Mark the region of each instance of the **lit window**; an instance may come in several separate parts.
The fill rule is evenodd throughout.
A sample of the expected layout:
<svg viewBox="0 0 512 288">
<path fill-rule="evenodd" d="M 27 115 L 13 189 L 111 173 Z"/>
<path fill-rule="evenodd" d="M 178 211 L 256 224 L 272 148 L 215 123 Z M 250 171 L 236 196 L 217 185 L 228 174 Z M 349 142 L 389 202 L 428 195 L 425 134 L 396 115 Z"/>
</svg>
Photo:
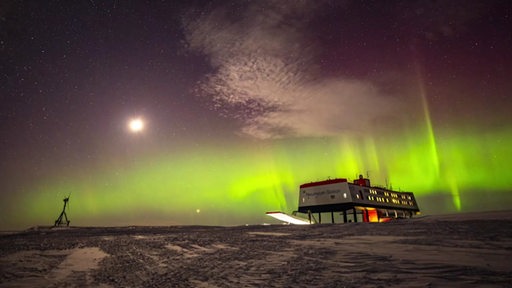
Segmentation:
<svg viewBox="0 0 512 288">
<path fill-rule="evenodd" d="M 343 193 L 343 197 L 346 198 L 347 198 L 347 194 L 345 193 Z"/>
</svg>

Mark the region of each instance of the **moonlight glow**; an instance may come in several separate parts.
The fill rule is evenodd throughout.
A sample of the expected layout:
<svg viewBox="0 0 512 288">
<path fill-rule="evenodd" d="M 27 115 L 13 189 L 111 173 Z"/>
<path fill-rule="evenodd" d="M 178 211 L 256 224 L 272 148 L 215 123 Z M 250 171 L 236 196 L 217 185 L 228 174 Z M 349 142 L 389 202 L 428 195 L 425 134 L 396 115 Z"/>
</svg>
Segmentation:
<svg viewBox="0 0 512 288">
<path fill-rule="evenodd" d="M 144 121 L 140 118 L 135 118 L 130 120 L 128 126 L 130 131 L 134 133 L 138 133 L 144 130 Z"/>
</svg>

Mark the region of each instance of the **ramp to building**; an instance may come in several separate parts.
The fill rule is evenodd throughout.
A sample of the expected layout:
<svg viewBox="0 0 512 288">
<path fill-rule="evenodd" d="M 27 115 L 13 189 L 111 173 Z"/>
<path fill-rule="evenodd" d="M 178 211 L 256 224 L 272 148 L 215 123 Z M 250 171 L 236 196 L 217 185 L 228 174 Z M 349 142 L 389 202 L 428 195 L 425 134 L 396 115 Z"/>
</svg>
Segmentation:
<svg viewBox="0 0 512 288">
<path fill-rule="evenodd" d="M 284 222 L 288 224 L 304 225 L 308 225 L 311 224 L 309 220 L 295 216 L 289 215 L 282 212 L 276 211 L 274 212 L 266 212 L 266 215 L 270 216 L 276 219 Z"/>
</svg>

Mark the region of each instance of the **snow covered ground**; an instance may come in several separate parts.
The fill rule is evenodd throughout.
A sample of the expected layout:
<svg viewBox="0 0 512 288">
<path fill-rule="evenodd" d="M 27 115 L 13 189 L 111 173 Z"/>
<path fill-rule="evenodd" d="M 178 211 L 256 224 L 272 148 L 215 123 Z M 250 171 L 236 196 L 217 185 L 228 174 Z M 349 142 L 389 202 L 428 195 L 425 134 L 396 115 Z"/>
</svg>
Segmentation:
<svg viewBox="0 0 512 288">
<path fill-rule="evenodd" d="M 0 287 L 512 287 L 512 211 L 502 212 L 421 217 L 384 223 L 354 223 L 299 226 L 287 225 L 225 227 L 187 226 L 159 227 L 81 227 L 52 229 L 40 228 L 17 233 L 0 234 Z"/>
</svg>

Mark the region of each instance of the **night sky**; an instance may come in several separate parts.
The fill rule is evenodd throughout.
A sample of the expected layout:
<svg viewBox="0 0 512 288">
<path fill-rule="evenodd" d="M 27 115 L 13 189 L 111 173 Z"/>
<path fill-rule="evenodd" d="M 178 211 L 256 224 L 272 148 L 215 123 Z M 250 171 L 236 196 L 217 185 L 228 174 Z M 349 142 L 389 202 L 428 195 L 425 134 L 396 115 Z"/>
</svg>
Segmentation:
<svg viewBox="0 0 512 288">
<path fill-rule="evenodd" d="M 512 5 L 510 1 L 94 1 L 4 1 L 0 5 L 0 230 L 52 224 L 62 210 L 62 199 L 71 194 L 69 216 L 72 225 L 163 225 L 186 224 L 223 225 L 258 224 L 268 221 L 265 211 L 291 212 L 296 209 L 299 184 L 336 177 L 353 179 L 359 174 L 369 175 L 373 183 L 415 193 L 423 214 L 511 209 L 512 195 Z M 140 131 L 130 131 L 129 120 L 140 119 L 144 125 Z"/>
</svg>

